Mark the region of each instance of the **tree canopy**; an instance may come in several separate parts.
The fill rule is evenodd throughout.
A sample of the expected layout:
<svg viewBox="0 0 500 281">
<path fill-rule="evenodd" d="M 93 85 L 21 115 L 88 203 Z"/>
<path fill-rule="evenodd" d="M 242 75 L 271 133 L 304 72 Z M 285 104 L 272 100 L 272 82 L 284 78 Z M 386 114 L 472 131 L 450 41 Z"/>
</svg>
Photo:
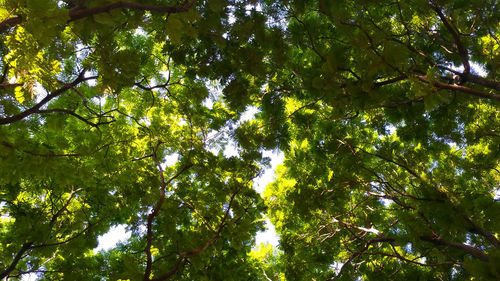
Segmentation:
<svg viewBox="0 0 500 281">
<path fill-rule="evenodd" d="M 494 0 L 327 1 L 293 0 L 184 0 L 0 0 L 0 280 L 19 280 L 31 273 L 43 280 L 500 280 L 500 4 Z M 286 158 L 277 170 L 275 179 L 261 195 L 252 186 L 271 159 L 262 156 L 263 150 L 281 150 Z M 117 225 L 125 225 L 131 237 L 110 250 L 95 251 L 98 237 Z M 255 244 L 255 233 L 264 229 L 265 215 L 271 219 L 281 239 L 278 248 Z M 251 106 L 259 109 L 254 118 L 240 118 Z"/>
</svg>

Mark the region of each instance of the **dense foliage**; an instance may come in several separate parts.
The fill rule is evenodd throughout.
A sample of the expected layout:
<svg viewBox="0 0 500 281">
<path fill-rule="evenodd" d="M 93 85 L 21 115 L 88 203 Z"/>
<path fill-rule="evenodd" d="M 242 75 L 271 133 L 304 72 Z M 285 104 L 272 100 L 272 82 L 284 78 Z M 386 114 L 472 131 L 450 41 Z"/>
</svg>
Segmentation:
<svg viewBox="0 0 500 281">
<path fill-rule="evenodd" d="M 496 0 L 466 1 L 389 1 L 153 0 L 0 0 L 0 279 L 17 280 L 35 272 L 40 280 L 477 280 L 500 280 L 500 32 L 500 6 Z M 286 158 L 262 196 L 251 187 L 270 160 L 261 156 L 263 149 L 283 150 Z M 98 237 L 117 225 L 126 225 L 132 236 L 112 250 L 95 251 Z M 275 225 L 280 238 L 279 249 L 254 245 L 255 233 L 262 229 L 266 213 Z M 245 121 L 240 117 L 251 105 L 259 108 L 255 118 Z"/>
</svg>

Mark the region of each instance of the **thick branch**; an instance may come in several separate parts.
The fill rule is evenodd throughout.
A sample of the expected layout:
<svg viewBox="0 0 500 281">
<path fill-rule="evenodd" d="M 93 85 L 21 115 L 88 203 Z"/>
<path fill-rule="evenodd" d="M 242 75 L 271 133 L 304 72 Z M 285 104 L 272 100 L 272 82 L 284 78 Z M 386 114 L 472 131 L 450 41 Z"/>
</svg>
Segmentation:
<svg viewBox="0 0 500 281">
<path fill-rule="evenodd" d="M 487 239 L 491 244 L 500 249 L 500 241 L 491 233 L 485 229 L 481 228 L 470 219 L 468 218 L 465 219 L 471 224 L 471 225 L 470 231 L 472 232 L 480 235 Z"/>
<path fill-rule="evenodd" d="M 436 245 L 442 245 L 461 250 L 477 258 L 482 261 L 487 262 L 489 261 L 489 256 L 483 252 L 476 248 L 471 246 L 460 243 L 455 242 L 442 239 L 438 237 L 421 236 L 420 238 L 422 241 L 426 241 L 432 243 Z"/>
<path fill-rule="evenodd" d="M 16 15 L 5 20 L 0 23 L 0 33 L 2 33 L 9 29 L 10 28 L 19 24 L 23 22 L 23 18 L 19 15 Z"/>
<path fill-rule="evenodd" d="M 460 73 L 457 75 L 461 76 L 468 82 L 486 87 L 492 89 L 499 91 L 500 91 L 500 82 L 493 80 L 487 79 L 480 76 L 469 73 L 465 73 L 461 74 Z"/>
<path fill-rule="evenodd" d="M 196 0 L 189 1 L 185 1 L 185 3 L 181 5 L 169 6 L 156 5 L 141 3 L 123 1 L 111 3 L 101 6 L 89 8 L 84 8 L 80 6 L 77 6 L 69 10 L 69 22 L 75 21 L 98 14 L 109 12 L 116 9 L 129 9 L 134 10 L 155 12 L 164 13 L 179 13 L 188 11 L 194 4 Z M 22 23 L 26 20 L 21 15 L 17 15 L 7 19 L 0 23 L 0 34 L 11 28 Z"/>
<path fill-rule="evenodd" d="M 437 81 L 430 81 L 427 76 L 420 75 L 416 75 L 416 78 L 423 82 L 430 84 L 440 89 L 444 89 L 461 92 L 471 95 L 483 98 L 494 100 L 500 100 L 500 95 L 491 93 L 489 93 L 463 86 L 459 85 L 452 84 L 448 84 Z"/>
<path fill-rule="evenodd" d="M 196 0 L 190 0 L 192 1 L 187 1 L 182 5 L 170 6 L 154 5 L 142 3 L 128 2 L 123 1 L 111 3 L 106 5 L 96 7 L 88 8 L 74 8 L 69 11 L 69 15 L 70 17 L 69 22 L 74 21 L 91 16 L 98 14 L 103 13 L 109 12 L 116 9 L 127 9 L 145 11 L 165 13 L 175 13 L 186 12 L 192 7 Z"/>
<path fill-rule="evenodd" d="M 25 253 L 30 249 L 33 243 L 31 242 L 26 242 L 28 243 L 24 243 L 21 248 L 17 253 L 8 267 L 0 273 L 0 279 L 2 279 L 9 275 L 16 267 L 18 263 L 22 258 Z"/>
</svg>

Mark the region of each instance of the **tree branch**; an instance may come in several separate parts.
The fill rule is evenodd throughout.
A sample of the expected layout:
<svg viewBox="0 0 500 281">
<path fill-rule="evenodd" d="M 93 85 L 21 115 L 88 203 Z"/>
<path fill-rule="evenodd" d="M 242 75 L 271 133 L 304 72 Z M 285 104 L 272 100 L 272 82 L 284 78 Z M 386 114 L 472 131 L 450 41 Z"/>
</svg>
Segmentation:
<svg viewBox="0 0 500 281">
<path fill-rule="evenodd" d="M 460 243 L 455 242 L 442 239 L 440 237 L 420 236 L 420 240 L 429 242 L 434 244 L 435 245 L 442 245 L 461 250 L 477 258 L 482 261 L 487 262 L 489 261 L 489 256 L 483 252 L 476 248 L 471 246 Z"/>
<path fill-rule="evenodd" d="M 467 51 L 463 45 L 463 44 L 457 31 L 451 24 L 441 10 L 431 1 L 431 5 L 435 12 L 436 12 L 448 31 L 450 32 L 453 37 L 460 57 L 464 66 L 464 74 L 469 74 L 470 72 L 470 65 Z"/>
<path fill-rule="evenodd" d="M 100 125 L 103 125 L 108 124 L 114 122 L 114 119 L 111 115 L 112 119 L 113 120 L 108 121 L 95 123 L 91 122 L 83 117 L 75 113 L 74 111 L 65 109 L 47 109 L 45 110 L 38 110 L 34 113 L 57 113 L 68 114 L 75 117 L 80 120 L 84 122 L 92 127 L 96 128 Z"/>
<path fill-rule="evenodd" d="M 0 88 L 4 88 L 13 87 L 21 86 L 24 84 L 20 83 L 1 83 L 0 86 Z"/>
<path fill-rule="evenodd" d="M 475 233 L 480 235 L 487 239 L 493 246 L 500 249 L 500 242 L 493 234 L 486 230 L 480 227 L 476 224 L 469 218 L 466 218 L 466 220 L 471 226 L 470 231 L 473 233 Z"/>
<path fill-rule="evenodd" d="M 2 33 L 9 29 L 10 28 L 15 26 L 23 22 L 23 20 L 22 16 L 18 15 L 16 15 L 5 20 L 0 23 L 0 33 Z"/>
<path fill-rule="evenodd" d="M 30 249 L 33 244 L 33 242 L 27 242 L 23 244 L 21 248 L 17 253 L 8 267 L 1 272 L 0 273 L 0 279 L 2 279 L 9 275 L 15 268 L 20 260 L 21 260 L 24 254 Z"/>
<path fill-rule="evenodd" d="M 69 14 L 70 18 L 68 22 L 74 21 L 91 16 L 98 14 L 103 13 L 109 12 L 116 9 L 127 9 L 145 11 L 165 13 L 175 13 L 186 12 L 192 7 L 196 0 L 192 0 L 190 1 L 185 1 L 185 3 L 181 5 L 171 6 L 154 5 L 142 3 L 120 1 L 101 6 L 89 8 L 84 8 L 76 7 L 69 10 Z"/>
<path fill-rule="evenodd" d="M 147 219 L 146 247 L 145 249 L 147 261 L 146 262 L 146 267 L 143 278 L 144 281 L 148 281 L 150 280 L 152 264 L 152 255 L 151 251 L 153 231 L 152 226 L 154 219 L 157 217 L 165 199 L 166 191 L 167 186 L 174 180 L 179 177 L 182 173 L 188 169 L 193 166 L 193 164 L 189 164 L 185 166 L 167 181 L 165 179 L 163 173 L 164 172 L 160 162 L 156 155 L 160 142 L 155 149 L 154 153 L 152 155 L 160 173 L 161 191 L 160 197 Z"/>
<path fill-rule="evenodd" d="M 419 75 L 414 76 L 421 81 L 432 85 L 440 89 L 444 89 L 461 92 L 471 95 L 475 96 L 492 100 L 500 100 L 500 95 L 491 93 L 489 93 L 463 86 L 459 85 L 452 84 L 448 84 L 437 81 L 430 81 L 427 76 Z"/>
<path fill-rule="evenodd" d="M 22 152 L 35 156 L 44 157 L 69 157 L 80 156 L 80 154 L 74 153 L 65 153 L 61 154 L 51 153 L 44 154 L 31 151 L 27 150 L 24 150 L 17 148 L 13 145 L 5 141 L 1 142 L 2 145 L 11 149 L 23 151 Z"/>
<path fill-rule="evenodd" d="M 147 279 L 145 280 L 158 281 L 162 281 L 166 280 L 178 272 L 181 264 L 185 260 L 190 257 L 199 254 L 204 251 L 215 242 L 218 240 L 223 229 L 227 224 L 227 220 L 235 198 L 237 194 L 241 191 L 242 187 L 236 190 L 231 196 L 226 210 L 223 218 L 217 229 L 216 233 L 205 244 L 198 248 L 185 252 L 179 254 L 179 257 L 174 267 L 169 271 L 155 278 L 151 279 Z"/>
<path fill-rule="evenodd" d="M 185 1 L 183 5 L 168 6 L 156 5 L 141 3 L 123 1 L 111 3 L 101 6 L 89 8 L 85 8 L 79 5 L 73 8 L 68 11 L 69 18 L 68 23 L 98 14 L 109 12 L 116 9 L 129 9 L 134 10 L 155 12 L 164 13 L 179 13 L 188 11 L 194 4 L 197 0 L 192 0 L 190 1 Z M 0 23 L 0 34 L 11 28 L 22 23 L 26 20 L 20 15 L 16 15 L 5 20 Z"/>
<path fill-rule="evenodd" d="M 4 118 L 0 118 L 0 125 L 8 124 L 16 122 L 21 120 L 28 116 L 38 112 L 42 106 L 43 106 L 53 99 L 59 96 L 68 90 L 74 87 L 80 83 L 84 81 L 90 80 L 96 78 L 96 76 L 84 77 L 85 71 L 84 69 L 79 75 L 73 82 L 64 85 L 60 88 L 47 95 L 47 96 L 38 103 L 32 107 L 18 114 L 8 117 Z"/>
</svg>

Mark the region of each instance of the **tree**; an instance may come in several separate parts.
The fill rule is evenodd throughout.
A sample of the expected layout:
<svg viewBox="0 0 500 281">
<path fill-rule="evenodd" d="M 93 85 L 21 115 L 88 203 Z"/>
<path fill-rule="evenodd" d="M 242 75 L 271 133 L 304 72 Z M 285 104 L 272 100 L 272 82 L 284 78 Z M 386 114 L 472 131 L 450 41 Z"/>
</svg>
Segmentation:
<svg viewBox="0 0 500 281">
<path fill-rule="evenodd" d="M 0 233 L 0 279 L 14 279 L 36 272 L 41 280 L 284 280 L 339 279 L 394 280 L 422 278 L 439 280 L 500 279 L 499 204 L 495 199 L 500 177 L 499 110 L 499 8 L 495 1 L 255 1 L 211 1 L 5 0 L 0 7 L 0 156 Z M 266 189 L 263 200 L 251 187 L 267 160 L 260 153 L 262 149 L 281 149 L 287 155 L 274 183 Z M 280 252 L 265 247 L 251 251 L 255 232 L 263 228 L 262 217 L 267 210 L 281 237 Z M 114 249 L 93 253 L 98 237 L 117 224 L 124 224 L 133 235 Z M 250 104 L 259 108 L 256 118 L 241 123 L 240 116 Z M 228 157 L 223 149 L 235 141 L 238 157 Z"/>
<path fill-rule="evenodd" d="M 171 2 L 48 1 L 4 1 L 1 10 L 2 91 L 0 112 L 1 186 L 0 198 L 2 214 L 0 244 L 0 279 L 16 279 L 28 273 L 38 273 L 42 280 L 166 280 L 171 278 L 200 279 L 238 279 L 257 275 L 244 263 L 251 248 L 254 233 L 263 227 L 261 219 L 265 207 L 261 198 L 251 187 L 253 179 L 259 174 L 261 155 L 253 151 L 244 151 L 237 157 L 225 157 L 223 153 L 224 139 L 219 136 L 238 120 L 238 113 L 228 107 L 227 102 L 215 94 L 217 83 L 194 70 L 201 67 L 172 57 L 181 55 L 169 50 L 183 41 L 202 41 L 191 46 L 205 50 L 207 56 L 214 56 L 213 43 L 202 39 L 227 30 L 228 10 L 220 3 Z M 116 224 L 125 224 L 133 236 L 113 251 L 93 253 L 98 237 Z M 234 10 L 242 9 L 241 4 L 234 4 Z"/>
<path fill-rule="evenodd" d="M 500 249 L 497 220 L 500 206 L 495 198 L 499 183 L 498 86 L 498 21 L 498 7 L 489 2 L 437 1 L 318 1 L 295 1 L 286 7 L 290 19 L 286 28 L 286 40 L 290 42 L 290 66 L 277 75 L 276 88 L 287 89 L 273 93 L 281 98 L 291 141 L 277 180 L 265 192 L 272 220 L 280 233 L 287 278 L 293 280 L 402 280 L 419 278 L 437 280 L 467 280 L 472 278 L 495 280 L 500 277 L 498 254 Z"/>
</svg>

